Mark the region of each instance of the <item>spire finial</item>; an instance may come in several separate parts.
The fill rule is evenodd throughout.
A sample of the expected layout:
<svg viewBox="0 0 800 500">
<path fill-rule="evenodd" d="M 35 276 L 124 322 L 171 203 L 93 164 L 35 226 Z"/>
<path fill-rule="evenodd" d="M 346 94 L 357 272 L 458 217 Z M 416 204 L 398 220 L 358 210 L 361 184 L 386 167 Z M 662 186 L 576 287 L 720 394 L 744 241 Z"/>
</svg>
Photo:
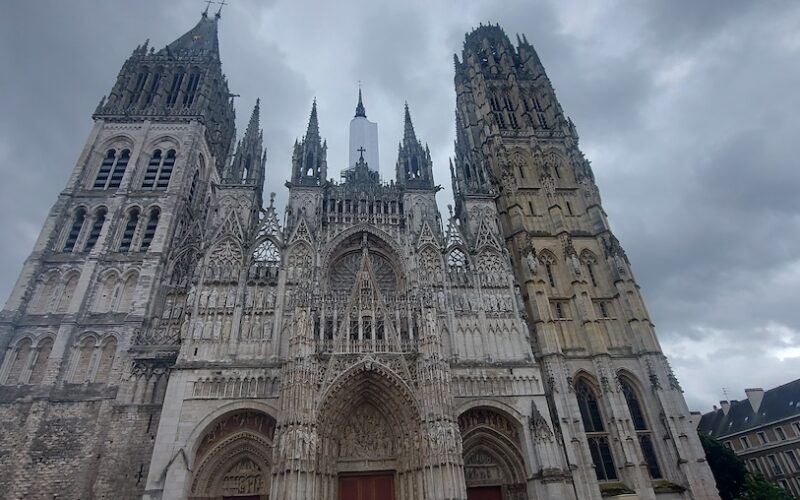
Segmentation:
<svg viewBox="0 0 800 500">
<path fill-rule="evenodd" d="M 205 0 L 206 6 L 203 12 L 201 13 L 202 17 L 206 18 L 207 17 L 209 8 L 212 3 L 214 3 L 213 0 Z"/>
<path fill-rule="evenodd" d="M 216 3 L 220 4 L 219 5 L 219 7 L 215 15 L 216 20 L 217 19 L 221 18 L 221 14 L 223 6 L 228 4 L 224 1 L 226 0 L 222 0 Z"/>
</svg>

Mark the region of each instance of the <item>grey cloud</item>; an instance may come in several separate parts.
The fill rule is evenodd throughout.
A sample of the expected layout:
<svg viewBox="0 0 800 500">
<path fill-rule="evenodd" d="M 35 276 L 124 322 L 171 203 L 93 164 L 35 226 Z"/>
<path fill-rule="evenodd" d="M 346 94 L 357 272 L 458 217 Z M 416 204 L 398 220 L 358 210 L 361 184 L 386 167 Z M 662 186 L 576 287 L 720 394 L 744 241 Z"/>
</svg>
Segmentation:
<svg viewBox="0 0 800 500">
<path fill-rule="evenodd" d="M 447 189 L 439 198 L 442 206 L 450 200 L 447 160 L 452 153 L 454 103 L 452 53 L 460 53 L 464 33 L 481 22 L 499 22 L 510 36 L 523 32 L 537 48 L 564 108 L 577 124 L 583 147 L 594 168 L 611 224 L 628 252 L 661 340 L 694 408 L 706 410 L 726 386 L 732 395 L 751 385 L 775 385 L 797 376 L 800 357 L 777 358 L 797 344 L 800 321 L 796 297 L 800 296 L 800 199 L 795 193 L 800 180 L 795 143 L 800 131 L 796 111 L 800 106 L 800 68 L 796 64 L 800 43 L 800 7 L 794 2 L 692 1 L 604 4 L 600 3 L 507 1 L 381 3 L 356 0 L 337 2 L 234 0 L 223 14 L 220 36 L 223 66 L 237 99 L 237 120 L 241 131 L 257 97 L 262 97 L 262 123 L 268 150 L 268 191 L 275 191 L 282 206 L 293 140 L 304 133 L 312 97 L 318 97 L 322 133 L 329 140 L 329 175 L 336 176 L 347 159 L 347 127 L 355 106 L 356 80 L 363 79 L 368 116 L 380 124 L 382 174 L 393 176 L 397 142 L 402 136 L 402 103 L 408 99 L 419 138 L 429 143 L 434 156 L 436 181 Z M 108 92 L 125 57 L 146 38 L 161 47 L 196 23 L 202 1 L 49 1 L 9 3 L 0 19 L 0 64 L 9 70 L 0 81 L 0 166 L 7 179 L 0 187 L 0 226 L 7 241 L 0 249 L 0 292 L 7 295 L 51 205 L 63 186 L 91 126 L 90 114 L 102 95 Z"/>
</svg>

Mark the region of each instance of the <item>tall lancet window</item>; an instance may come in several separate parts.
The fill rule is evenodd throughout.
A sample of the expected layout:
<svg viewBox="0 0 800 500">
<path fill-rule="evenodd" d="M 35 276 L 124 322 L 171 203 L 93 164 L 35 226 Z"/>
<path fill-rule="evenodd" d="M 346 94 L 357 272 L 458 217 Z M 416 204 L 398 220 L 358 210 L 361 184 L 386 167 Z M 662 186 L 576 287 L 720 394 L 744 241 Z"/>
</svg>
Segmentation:
<svg viewBox="0 0 800 500">
<path fill-rule="evenodd" d="M 86 217 L 86 210 L 83 208 L 79 208 L 75 213 L 72 224 L 66 239 L 63 249 L 64 252 L 72 252 L 74 249 L 84 224 Z"/>
<path fill-rule="evenodd" d="M 167 96 L 167 101 L 166 103 L 169 108 L 175 105 L 178 99 L 178 97 L 181 91 L 181 87 L 183 82 L 185 73 L 183 68 L 178 68 L 176 72 L 173 77 L 169 92 Z"/>
<path fill-rule="evenodd" d="M 595 391 L 585 380 L 581 379 L 576 383 L 575 390 L 581 416 L 595 470 L 599 481 L 617 480 L 617 474 L 610 445 L 608 433 L 605 429 L 601 412 Z"/>
<path fill-rule="evenodd" d="M 152 243 L 158 224 L 160 212 L 157 208 L 151 210 L 144 230 L 140 247 L 140 251 L 147 251 Z"/>
<path fill-rule="evenodd" d="M 651 432 L 648 425 L 637 393 L 631 382 L 625 378 L 620 378 L 620 384 L 622 388 L 631 417 L 634 428 L 636 430 L 639 443 L 651 478 L 658 479 L 662 477 L 656 454 Z"/>
<path fill-rule="evenodd" d="M 107 210 L 104 208 L 99 208 L 95 213 L 90 232 L 84 248 L 85 251 L 89 251 L 93 249 L 98 240 L 106 219 Z"/>
<path fill-rule="evenodd" d="M 183 98 L 183 105 L 187 107 L 191 107 L 196 98 L 197 90 L 199 85 L 200 79 L 200 73 L 199 69 L 195 67 L 191 71 L 187 85 L 186 93 Z"/>
</svg>

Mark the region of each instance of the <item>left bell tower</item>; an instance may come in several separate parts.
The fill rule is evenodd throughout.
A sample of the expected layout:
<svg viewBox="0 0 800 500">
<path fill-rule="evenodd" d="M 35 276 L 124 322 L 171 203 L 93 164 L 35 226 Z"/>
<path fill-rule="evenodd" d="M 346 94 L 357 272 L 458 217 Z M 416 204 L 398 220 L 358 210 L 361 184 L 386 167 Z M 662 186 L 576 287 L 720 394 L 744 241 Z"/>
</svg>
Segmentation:
<svg viewBox="0 0 800 500">
<path fill-rule="evenodd" d="M 217 32 L 220 16 L 204 13 L 194 27 L 161 50 L 140 44 L 126 60 L 109 95 L 103 98 L 92 115 L 94 123 L 65 188 L 58 196 L 0 317 L 0 420 L 4 421 L 0 442 L 0 489 L 11 498 L 56 498 L 142 497 L 169 371 L 177 357 L 189 290 L 201 248 L 209 211 L 215 202 L 215 188 L 228 168 L 235 132 L 233 103 L 221 65 Z"/>
</svg>

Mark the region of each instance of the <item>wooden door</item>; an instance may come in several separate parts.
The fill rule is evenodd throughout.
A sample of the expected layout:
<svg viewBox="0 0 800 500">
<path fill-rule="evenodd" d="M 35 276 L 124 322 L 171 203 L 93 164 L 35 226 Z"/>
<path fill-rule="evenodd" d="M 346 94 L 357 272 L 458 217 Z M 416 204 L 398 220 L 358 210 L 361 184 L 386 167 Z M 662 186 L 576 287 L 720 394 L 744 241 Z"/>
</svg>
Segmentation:
<svg viewBox="0 0 800 500">
<path fill-rule="evenodd" d="M 491 486 L 489 487 L 475 487 L 467 489 L 467 500 L 502 500 L 502 492 L 500 486 Z"/>
<path fill-rule="evenodd" d="M 338 500 L 394 500 L 394 488 L 392 475 L 369 475 L 365 476 L 341 476 L 339 482 L 339 495 Z"/>
</svg>

